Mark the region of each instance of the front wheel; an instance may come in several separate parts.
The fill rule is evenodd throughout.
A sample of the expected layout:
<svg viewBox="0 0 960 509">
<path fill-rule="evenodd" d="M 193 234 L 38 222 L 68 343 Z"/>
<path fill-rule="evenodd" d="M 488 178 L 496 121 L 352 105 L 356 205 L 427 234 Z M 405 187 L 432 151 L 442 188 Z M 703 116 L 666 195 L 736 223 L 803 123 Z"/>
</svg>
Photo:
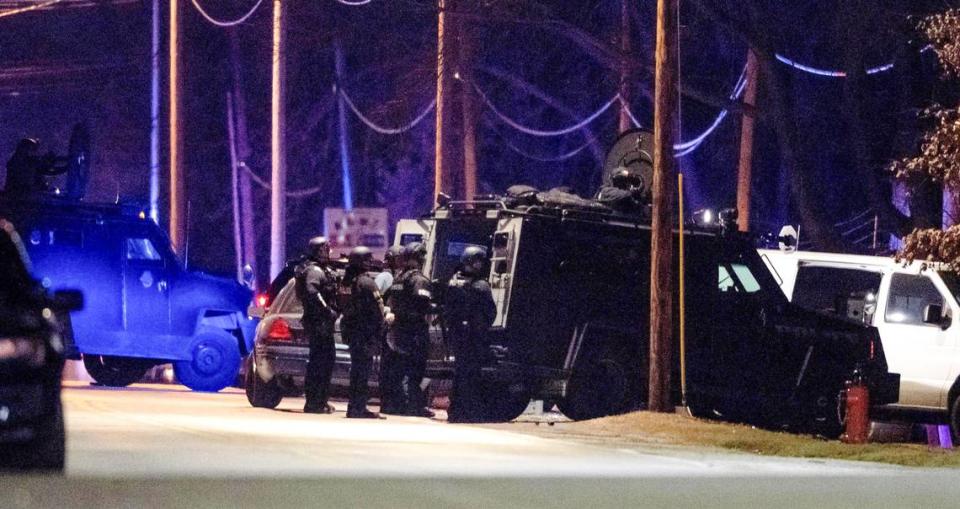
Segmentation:
<svg viewBox="0 0 960 509">
<path fill-rule="evenodd" d="M 518 383 L 494 383 L 484 383 L 483 392 L 482 419 L 486 422 L 509 422 L 520 416 L 527 407 L 531 399 L 529 391 L 525 385 Z"/>
<path fill-rule="evenodd" d="M 147 369 L 153 366 L 154 362 L 150 360 L 110 356 L 83 354 L 83 363 L 89 375 L 99 384 L 114 387 L 123 387 L 136 382 L 143 377 Z"/>
<path fill-rule="evenodd" d="M 631 391 L 632 383 L 628 376 L 628 370 L 615 360 L 607 358 L 595 361 L 591 361 L 575 368 L 567 386 L 565 397 L 558 401 L 558 406 L 562 413 L 573 420 L 584 420 L 623 413 L 629 410 L 632 402 Z"/>
<path fill-rule="evenodd" d="M 236 379 L 241 361 L 238 343 L 235 337 L 220 329 L 206 328 L 195 335 L 190 350 L 192 356 L 190 360 L 174 362 L 174 370 L 177 378 L 180 382 L 194 391 L 207 392 L 216 392 L 232 384 Z"/>
<path fill-rule="evenodd" d="M 264 382 L 257 373 L 257 369 L 254 354 L 250 354 L 246 361 L 245 390 L 248 401 L 253 407 L 272 409 L 279 405 L 283 397 L 283 393 L 275 378 L 269 382 Z"/>
</svg>

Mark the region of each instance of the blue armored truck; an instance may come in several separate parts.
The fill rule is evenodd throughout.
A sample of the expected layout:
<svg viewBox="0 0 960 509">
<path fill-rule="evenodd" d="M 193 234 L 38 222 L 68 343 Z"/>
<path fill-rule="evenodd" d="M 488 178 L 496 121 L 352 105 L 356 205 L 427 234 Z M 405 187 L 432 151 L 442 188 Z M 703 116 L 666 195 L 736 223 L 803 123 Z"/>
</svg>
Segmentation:
<svg viewBox="0 0 960 509">
<path fill-rule="evenodd" d="M 101 385 L 126 386 L 140 379 L 148 368 L 160 363 L 172 362 L 178 381 L 196 391 L 218 391 L 234 382 L 242 359 L 251 349 L 256 325 L 247 318 L 245 311 L 251 300 L 252 291 L 239 282 L 187 270 L 172 250 L 167 235 L 138 208 L 112 204 L 90 204 L 43 194 L 27 197 L 0 195 L 0 214 L 12 221 L 21 233 L 36 275 L 50 291 L 64 288 L 81 289 L 86 297 L 86 308 L 71 315 L 73 334 L 67 345 L 67 358 L 81 359 L 90 375 Z"/>
</svg>

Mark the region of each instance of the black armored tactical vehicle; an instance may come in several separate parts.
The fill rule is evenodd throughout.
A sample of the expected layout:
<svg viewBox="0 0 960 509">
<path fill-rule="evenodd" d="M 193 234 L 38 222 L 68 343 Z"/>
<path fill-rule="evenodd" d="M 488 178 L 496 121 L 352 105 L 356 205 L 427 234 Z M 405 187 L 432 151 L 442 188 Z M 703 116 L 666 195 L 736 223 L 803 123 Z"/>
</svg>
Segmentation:
<svg viewBox="0 0 960 509">
<path fill-rule="evenodd" d="M 484 246 L 491 255 L 489 277 L 499 315 L 488 335 L 491 347 L 484 370 L 489 418 L 508 420 L 520 415 L 532 397 L 554 401 L 569 418 L 585 419 L 643 408 L 647 398 L 651 228 L 645 214 L 625 213 L 599 203 L 558 192 L 538 193 L 528 190 L 518 195 L 467 202 L 448 202 L 420 222 L 428 244 L 427 275 L 443 283 L 453 274 L 459 255 L 467 245 Z M 732 229 L 690 227 L 684 227 L 688 404 L 694 413 L 778 427 L 782 426 L 828 434 L 839 434 L 838 399 L 846 381 L 860 375 L 870 387 L 872 405 L 896 401 L 900 376 L 889 373 L 876 328 L 807 311 L 788 302 L 756 251 L 750 236 Z M 676 401 L 680 403 L 679 376 L 674 376 Z M 679 370 L 679 348 L 674 345 L 675 370 Z M 680 300 L 674 294 L 674 313 Z"/>
</svg>

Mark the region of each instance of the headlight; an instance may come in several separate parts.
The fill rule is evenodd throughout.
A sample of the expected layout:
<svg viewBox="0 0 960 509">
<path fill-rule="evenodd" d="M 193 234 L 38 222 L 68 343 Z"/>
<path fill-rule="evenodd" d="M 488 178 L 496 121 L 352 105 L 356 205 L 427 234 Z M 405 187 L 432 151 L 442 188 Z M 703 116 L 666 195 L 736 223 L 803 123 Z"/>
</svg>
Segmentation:
<svg viewBox="0 0 960 509">
<path fill-rule="evenodd" d="M 43 365 L 46 355 L 46 347 L 44 342 L 36 338 L 30 338 L 20 337 L 12 338 L 2 337 L 0 340 L 0 361 L 20 360 L 35 366 Z"/>
</svg>

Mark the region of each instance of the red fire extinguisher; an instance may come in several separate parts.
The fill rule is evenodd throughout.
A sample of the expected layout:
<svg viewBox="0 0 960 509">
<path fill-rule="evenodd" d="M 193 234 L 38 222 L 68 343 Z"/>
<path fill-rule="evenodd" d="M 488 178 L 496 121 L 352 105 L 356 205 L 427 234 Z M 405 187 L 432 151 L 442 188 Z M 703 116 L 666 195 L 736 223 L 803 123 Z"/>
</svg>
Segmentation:
<svg viewBox="0 0 960 509">
<path fill-rule="evenodd" d="M 867 442 L 869 430 L 869 391 L 859 371 L 854 373 L 854 378 L 846 383 L 844 391 L 845 399 L 845 430 L 841 437 L 841 441 L 845 443 L 860 444 Z"/>
</svg>

